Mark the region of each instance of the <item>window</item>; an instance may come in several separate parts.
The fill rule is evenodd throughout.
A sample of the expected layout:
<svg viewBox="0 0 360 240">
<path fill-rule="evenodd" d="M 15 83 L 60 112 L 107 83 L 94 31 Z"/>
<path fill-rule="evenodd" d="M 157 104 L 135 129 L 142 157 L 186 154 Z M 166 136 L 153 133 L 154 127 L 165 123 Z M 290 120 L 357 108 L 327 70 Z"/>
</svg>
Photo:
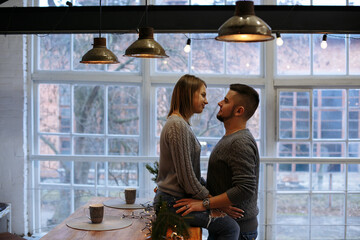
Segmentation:
<svg viewBox="0 0 360 240">
<path fill-rule="evenodd" d="M 35 58 L 37 63 L 33 77 L 33 89 L 34 93 L 33 104 L 33 144 L 32 159 L 35 178 L 34 182 L 35 228 L 41 231 L 47 231 L 67 217 L 73 210 L 85 203 L 93 196 L 103 196 L 116 197 L 123 188 L 130 186 L 137 188 L 139 197 L 152 197 L 155 184 L 150 180 L 152 176 L 145 168 L 145 164 L 157 161 L 159 150 L 158 141 L 162 127 L 166 120 L 173 87 L 179 76 L 189 72 L 196 75 L 207 74 L 211 76 L 241 76 L 260 76 L 260 44 L 250 44 L 238 49 L 233 45 L 215 42 L 213 34 L 202 34 L 190 35 L 196 38 L 192 53 L 185 54 L 181 42 L 187 38 L 182 34 L 160 34 L 156 36 L 171 56 L 167 63 L 162 60 L 154 60 L 155 65 L 148 64 L 155 76 L 150 75 L 150 86 L 145 81 L 145 74 L 150 74 L 141 69 L 140 59 L 119 57 L 120 65 L 84 65 L 79 63 L 81 57 L 88 49 L 94 36 L 90 34 L 77 34 L 75 35 L 51 35 L 34 37 L 39 47 Z M 201 144 L 203 161 L 201 165 L 202 176 L 206 177 L 207 159 L 216 143 L 224 135 L 224 128 L 216 118 L 218 103 L 226 94 L 229 84 L 215 84 L 210 81 L 207 90 L 208 104 L 202 114 L 192 118 L 192 127 Z M 124 50 L 134 39 L 135 35 L 112 35 L 107 35 L 108 44 L 117 55 L 122 55 L 119 51 Z M 249 125 L 259 145 L 261 145 L 261 106 Z M 244 54 L 245 49 L 252 52 L 251 56 L 241 59 L 235 56 L 240 53 Z M 236 70 L 236 64 L 243 61 L 250 61 L 247 67 Z M 206 50 L 215 46 L 220 50 L 215 54 Z M 171 80 L 159 81 L 157 77 L 168 76 Z M 60 211 L 59 206 L 64 206 L 68 211 Z M 263 89 L 257 88 L 260 95 Z M 172 77 L 175 72 L 178 76 Z"/>
<path fill-rule="evenodd" d="M 356 135 L 351 137 L 350 133 L 356 125 L 358 89 L 315 89 L 290 91 L 286 89 L 279 89 L 278 94 L 279 118 L 279 127 L 278 156 L 285 157 L 308 159 L 308 164 L 285 163 L 276 165 L 277 191 L 276 196 L 276 224 L 281 224 L 275 232 L 283 240 L 291 233 L 293 237 L 309 239 L 337 237 L 352 236 L 352 226 L 346 226 L 354 223 L 353 217 L 345 213 L 353 210 L 352 204 L 353 198 L 351 191 L 354 178 L 346 180 L 346 173 L 352 171 L 359 172 L 358 165 L 345 164 L 347 158 L 358 152 L 359 140 Z M 337 159 L 337 161 L 324 162 L 311 158 L 318 158 Z M 300 226 L 306 232 L 294 231 Z M 327 229 L 327 232 L 320 233 L 319 229 Z"/>
<path fill-rule="evenodd" d="M 34 214 L 34 231 L 44 232 L 54 227 L 93 196 L 118 197 L 121 190 L 128 186 L 138 188 L 138 197 L 153 197 L 154 184 L 144 164 L 157 161 L 159 154 L 159 137 L 168 112 L 173 86 L 180 76 L 186 73 L 196 74 L 207 82 L 207 95 L 209 102 L 203 113 L 192 118 L 192 127 L 202 146 L 201 159 L 202 176 L 206 177 L 207 161 L 213 148 L 224 133 L 223 125 L 215 118 L 218 108 L 217 104 L 225 95 L 230 84 L 239 82 L 253 86 L 260 93 L 260 106 L 248 125 L 258 144 L 261 155 L 261 171 L 259 191 L 259 239 L 357 239 L 360 234 L 360 213 L 358 208 L 360 197 L 359 175 L 360 137 L 359 133 L 360 113 L 360 91 L 357 87 L 359 79 L 359 45 L 355 35 L 338 35 L 329 37 L 328 47 L 325 52 L 318 46 L 322 35 L 296 34 L 283 34 L 284 44 L 281 48 L 269 43 L 237 44 L 214 41 L 214 34 L 156 34 L 156 39 L 165 48 L 170 59 L 144 60 L 122 57 L 124 51 L 137 37 L 133 34 L 106 34 L 108 47 L 119 57 L 120 65 L 83 65 L 79 63 L 81 56 L 90 49 L 94 35 L 88 34 L 34 36 L 34 71 L 32 75 L 32 112 L 31 132 L 32 190 Z M 188 37 L 193 39 L 191 53 L 184 53 L 183 48 Z M 301 5 L 322 4 L 314 1 L 296 1 Z M 205 4 L 186 1 L 178 4 Z M 343 80 L 346 75 L 351 75 L 351 79 Z M 163 4 L 175 4 L 172 0 Z M 274 61 L 265 62 L 273 56 Z M 105 1 L 110 5 L 116 1 Z"/>
</svg>

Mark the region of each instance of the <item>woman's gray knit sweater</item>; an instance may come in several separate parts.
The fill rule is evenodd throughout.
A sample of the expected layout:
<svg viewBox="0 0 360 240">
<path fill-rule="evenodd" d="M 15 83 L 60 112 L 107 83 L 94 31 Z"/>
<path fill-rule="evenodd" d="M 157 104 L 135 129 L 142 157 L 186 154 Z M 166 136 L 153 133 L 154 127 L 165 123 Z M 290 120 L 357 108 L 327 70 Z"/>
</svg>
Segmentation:
<svg viewBox="0 0 360 240">
<path fill-rule="evenodd" d="M 162 130 L 160 138 L 160 155 L 159 170 L 157 180 L 158 189 L 173 196 L 182 198 L 185 197 L 189 197 L 197 199 L 203 199 L 208 196 L 209 192 L 200 182 L 201 177 L 200 172 L 200 157 L 201 147 L 190 126 L 182 117 L 172 115 L 168 119 Z"/>
</svg>

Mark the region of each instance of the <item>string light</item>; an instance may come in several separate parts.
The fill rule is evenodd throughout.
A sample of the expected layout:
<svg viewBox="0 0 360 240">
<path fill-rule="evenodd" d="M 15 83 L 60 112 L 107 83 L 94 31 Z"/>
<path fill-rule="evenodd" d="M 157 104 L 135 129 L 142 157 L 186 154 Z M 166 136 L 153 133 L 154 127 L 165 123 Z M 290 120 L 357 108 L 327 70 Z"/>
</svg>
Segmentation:
<svg viewBox="0 0 360 240">
<path fill-rule="evenodd" d="M 327 34 L 324 34 L 322 40 L 321 44 L 320 45 L 322 49 L 326 49 L 327 47 Z"/>
<path fill-rule="evenodd" d="M 189 37 L 187 40 L 186 46 L 184 48 L 184 52 L 189 53 L 191 50 L 191 40 Z"/>
<path fill-rule="evenodd" d="M 276 35 L 276 42 L 277 46 L 282 46 L 283 45 L 283 41 L 281 37 L 280 33 L 277 32 Z"/>
</svg>

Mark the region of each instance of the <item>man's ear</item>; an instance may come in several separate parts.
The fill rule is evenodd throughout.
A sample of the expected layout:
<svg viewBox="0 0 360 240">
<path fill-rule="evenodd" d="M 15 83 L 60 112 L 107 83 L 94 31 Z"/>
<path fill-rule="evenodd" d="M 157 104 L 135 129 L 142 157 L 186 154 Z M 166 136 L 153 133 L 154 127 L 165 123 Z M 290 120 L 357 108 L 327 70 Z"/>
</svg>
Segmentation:
<svg viewBox="0 0 360 240">
<path fill-rule="evenodd" d="M 235 109 L 235 113 L 234 111 L 235 116 L 242 116 L 244 114 L 245 110 L 246 109 L 242 106 L 237 106 Z"/>
</svg>

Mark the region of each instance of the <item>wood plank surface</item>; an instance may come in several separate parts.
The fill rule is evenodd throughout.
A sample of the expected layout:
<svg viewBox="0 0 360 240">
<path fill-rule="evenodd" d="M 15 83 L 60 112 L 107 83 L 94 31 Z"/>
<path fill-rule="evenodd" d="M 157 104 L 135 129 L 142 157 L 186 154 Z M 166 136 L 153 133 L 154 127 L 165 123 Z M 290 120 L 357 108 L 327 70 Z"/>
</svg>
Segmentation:
<svg viewBox="0 0 360 240">
<path fill-rule="evenodd" d="M 101 203 L 112 198 L 98 197 L 94 197 L 86 204 L 78 209 L 66 219 L 47 234 L 40 239 L 43 240 L 64 240 L 68 239 L 85 240 L 101 239 L 134 240 L 142 240 L 147 239 L 146 233 L 148 233 L 148 230 L 141 231 L 145 226 L 148 220 L 144 219 L 132 219 L 133 221 L 132 225 L 126 228 L 116 230 L 104 231 L 89 231 L 72 229 L 65 224 L 71 219 L 85 216 L 85 209 L 91 204 L 97 203 Z M 130 215 L 133 211 L 136 215 L 143 211 L 143 209 L 135 210 L 130 210 L 111 208 L 105 206 L 105 216 L 119 216 L 119 218 L 123 216 L 123 214 Z"/>
<path fill-rule="evenodd" d="M 111 208 L 105 206 L 104 211 L 105 209 L 104 216 L 118 216 L 120 219 L 124 214 L 128 216 L 127 219 L 132 219 L 133 221 L 132 225 L 128 227 L 120 229 L 115 230 L 103 231 L 93 231 L 79 230 L 68 227 L 66 224 L 68 221 L 75 218 L 84 217 L 86 211 L 83 209 L 87 209 L 90 204 L 101 203 L 112 198 L 100 197 L 94 197 L 86 204 L 77 209 L 77 210 L 61 223 L 50 231 L 50 232 L 41 238 L 41 240 L 96 240 L 103 239 L 110 240 L 114 239 L 119 240 L 143 240 L 148 239 L 149 235 L 146 234 L 150 232 L 146 229 L 142 231 L 145 227 L 149 220 L 145 218 L 141 219 L 135 218 L 131 218 L 130 214 L 131 215 L 134 211 L 134 215 L 139 215 L 139 213 L 144 211 L 143 209 L 133 210 Z M 189 229 L 191 238 L 188 240 L 202 240 L 202 232 L 201 228 L 196 227 L 192 227 Z M 167 236 L 170 237 L 171 235 L 171 231 L 168 231 Z M 137 202 L 146 202 L 146 200 L 137 200 Z"/>
</svg>

